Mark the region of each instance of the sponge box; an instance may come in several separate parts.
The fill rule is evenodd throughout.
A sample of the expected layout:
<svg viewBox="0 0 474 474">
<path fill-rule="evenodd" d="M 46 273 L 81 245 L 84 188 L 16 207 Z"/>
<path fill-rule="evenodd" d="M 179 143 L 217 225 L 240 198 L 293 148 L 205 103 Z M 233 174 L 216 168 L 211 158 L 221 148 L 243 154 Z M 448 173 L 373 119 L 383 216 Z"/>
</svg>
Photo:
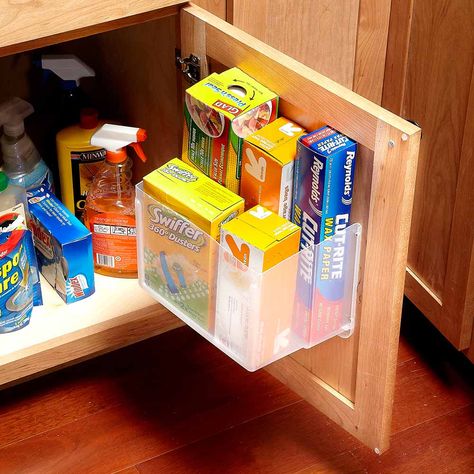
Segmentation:
<svg viewBox="0 0 474 474">
<path fill-rule="evenodd" d="M 30 221 L 29 225 L 33 233 L 39 269 L 43 276 L 52 286 L 64 301 L 69 304 L 85 298 L 93 294 L 95 290 L 91 235 L 88 229 L 52 194 L 43 186 L 27 192 L 30 216 Z"/>
<path fill-rule="evenodd" d="M 220 254 L 218 274 L 216 312 L 216 338 L 235 353 L 244 357 L 247 364 L 258 366 L 264 361 L 268 361 L 279 351 L 278 340 L 289 335 L 291 324 L 295 287 L 294 278 L 287 278 L 292 271 L 285 267 L 284 276 L 270 269 L 297 252 L 300 238 L 300 229 L 294 224 L 262 206 L 258 205 L 235 219 L 222 226 L 221 237 L 222 250 Z M 275 291 L 281 288 L 282 296 L 275 299 Z M 294 268 L 293 275 L 296 270 L 296 258 Z"/>
<path fill-rule="evenodd" d="M 339 329 L 342 323 L 342 308 L 344 284 L 344 229 L 349 225 L 357 144 L 349 138 L 327 126 L 299 138 L 295 163 L 293 216 L 292 220 L 302 228 L 300 248 L 302 252 L 297 276 L 296 321 L 298 326 L 296 330 L 308 341 L 323 340 Z M 313 247 L 323 241 L 326 241 L 319 248 Z"/>
<path fill-rule="evenodd" d="M 246 203 L 246 209 L 259 204 L 287 219 L 291 219 L 294 163 L 296 152 L 296 146 L 298 138 L 306 133 L 302 127 L 284 117 L 281 117 L 246 137 L 243 146 L 242 161 L 241 194 Z"/>
<path fill-rule="evenodd" d="M 277 118 L 278 96 L 273 92 L 236 67 L 220 73 L 214 73 L 186 90 L 184 112 L 185 121 L 184 126 L 182 158 L 185 162 L 192 164 L 205 174 L 234 192 L 238 194 L 240 186 L 242 149 L 243 139 Z"/>
<path fill-rule="evenodd" d="M 220 228 L 223 223 L 235 217 L 244 210 L 244 202 L 242 198 L 209 178 L 191 166 L 176 158 L 144 177 L 143 188 L 145 192 L 141 203 L 144 225 L 143 231 L 144 277 L 146 284 L 164 298 L 173 303 L 200 326 L 213 333 L 214 328 L 216 269 Z"/>
</svg>

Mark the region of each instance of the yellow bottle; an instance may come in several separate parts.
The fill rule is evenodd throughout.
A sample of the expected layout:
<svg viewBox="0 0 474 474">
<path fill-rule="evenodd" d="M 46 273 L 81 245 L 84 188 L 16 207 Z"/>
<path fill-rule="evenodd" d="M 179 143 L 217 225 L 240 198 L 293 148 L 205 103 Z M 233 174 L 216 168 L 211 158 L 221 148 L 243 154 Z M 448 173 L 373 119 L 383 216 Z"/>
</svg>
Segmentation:
<svg viewBox="0 0 474 474">
<path fill-rule="evenodd" d="M 142 129 L 109 124 L 105 124 L 91 137 L 91 143 L 95 145 L 106 149 L 106 158 L 94 178 L 87 195 L 84 213 L 84 224 L 92 232 L 93 253 L 96 272 L 109 276 L 132 278 L 137 277 L 137 254 L 135 208 L 135 189 L 132 183 L 132 160 L 127 155 L 126 149 L 128 145 L 132 146 L 140 159 L 147 160 L 139 143 L 146 139 L 146 131 Z"/>
<path fill-rule="evenodd" d="M 90 145 L 91 137 L 104 122 L 98 122 L 98 114 L 96 109 L 81 109 L 80 123 L 76 125 L 67 127 L 56 134 L 56 143 L 60 177 L 61 198 L 66 207 L 79 218 L 82 217 L 87 193 L 94 177 L 105 158 L 106 150 L 102 147 Z"/>
</svg>

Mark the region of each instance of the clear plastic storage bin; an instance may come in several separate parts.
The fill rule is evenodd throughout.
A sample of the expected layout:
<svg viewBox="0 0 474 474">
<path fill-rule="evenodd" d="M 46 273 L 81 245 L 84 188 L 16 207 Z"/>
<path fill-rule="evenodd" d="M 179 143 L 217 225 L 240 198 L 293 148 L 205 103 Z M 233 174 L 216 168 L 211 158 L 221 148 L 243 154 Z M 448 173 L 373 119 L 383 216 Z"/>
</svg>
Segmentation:
<svg viewBox="0 0 474 474">
<path fill-rule="evenodd" d="M 354 224 L 337 232 L 331 239 L 301 251 L 262 273 L 250 270 L 217 242 L 187 219 L 144 192 L 141 183 L 137 185 L 136 204 L 137 230 L 140 284 L 164 306 L 217 347 L 248 370 L 253 371 L 302 348 L 309 348 L 334 336 L 348 337 L 353 331 L 359 266 L 361 225 Z"/>
</svg>

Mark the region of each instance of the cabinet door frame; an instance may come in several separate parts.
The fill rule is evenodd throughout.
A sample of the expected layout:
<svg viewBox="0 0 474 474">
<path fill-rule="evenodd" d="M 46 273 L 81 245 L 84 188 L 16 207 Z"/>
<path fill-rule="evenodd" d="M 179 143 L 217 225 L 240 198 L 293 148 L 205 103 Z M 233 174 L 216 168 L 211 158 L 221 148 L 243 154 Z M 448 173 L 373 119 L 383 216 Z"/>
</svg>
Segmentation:
<svg viewBox="0 0 474 474">
<path fill-rule="evenodd" d="M 288 357 L 272 365 L 268 370 L 333 420 L 377 452 L 388 449 L 398 347 L 398 343 L 409 235 L 420 133 L 419 128 L 341 86 L 198 7 L 191 5 L 182 9 L 180 21 L 181 35 L 181 47 L 183 55 L 194 54 L 201 58 L 204 75 L 207 71 L 208 59 L 215 60 L 227 67 L 237 66 L 264 83 L 281 97 L 283 112 L 294 113 L 295 107 L 302 113 L 301 118 L 316 110 L 319 119 L 354 139 L 373 154 L 373 163 L 367 207 L 368 226 L 364 231 L 366 240 L 362 277 L 363 294 L 360 301 L 359 341 L 355 364 L 356 376 L 355 396 L 350 400 L 292 358 Z"/>
</svg>

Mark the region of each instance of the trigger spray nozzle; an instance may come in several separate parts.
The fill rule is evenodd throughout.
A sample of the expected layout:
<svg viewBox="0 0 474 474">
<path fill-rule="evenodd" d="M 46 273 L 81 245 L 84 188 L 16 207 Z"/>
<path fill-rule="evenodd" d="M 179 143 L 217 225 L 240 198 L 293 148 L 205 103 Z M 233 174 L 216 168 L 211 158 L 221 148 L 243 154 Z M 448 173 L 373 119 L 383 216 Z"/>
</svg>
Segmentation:
<svg viewBox="0 0 474 474">
<path fill-rule="evenodd" d="M 0 126 L 4 126 L 4 134 L 13 137 L 18 137 L 24 133 L 24 119 L 33 113 L 34 109 L 32 105 L 23 99 L 16 97 L 14 97 L 0 104 Z"/>
<path fill-rule="evenodd" d="M 122 162 L 127 158 L 125 148 L 130 145 L 135 151 L 138 157 L 144 162 L 146 161 L 146 156 L 140 143 L 146 140 L 147 136 L 146 130 L 139 128 L 108 124 L 104 124 L 91 138 L 91 145 L 104 148 L 107 152 L 106 160 L 113 162 Z"/>
<path fill-rule="evenodd" d="M 42 69 L 51 71 L 59 77 L 63 82 L 63 87 L 68 88 L 77 87 L 81 78 L 88 77 L 95 77 L 95 71 L 82 61 L 76 56 L 71 54 L 65 54 L 63 55 L 41 55 L 41 65 Z"/>
</svg>

